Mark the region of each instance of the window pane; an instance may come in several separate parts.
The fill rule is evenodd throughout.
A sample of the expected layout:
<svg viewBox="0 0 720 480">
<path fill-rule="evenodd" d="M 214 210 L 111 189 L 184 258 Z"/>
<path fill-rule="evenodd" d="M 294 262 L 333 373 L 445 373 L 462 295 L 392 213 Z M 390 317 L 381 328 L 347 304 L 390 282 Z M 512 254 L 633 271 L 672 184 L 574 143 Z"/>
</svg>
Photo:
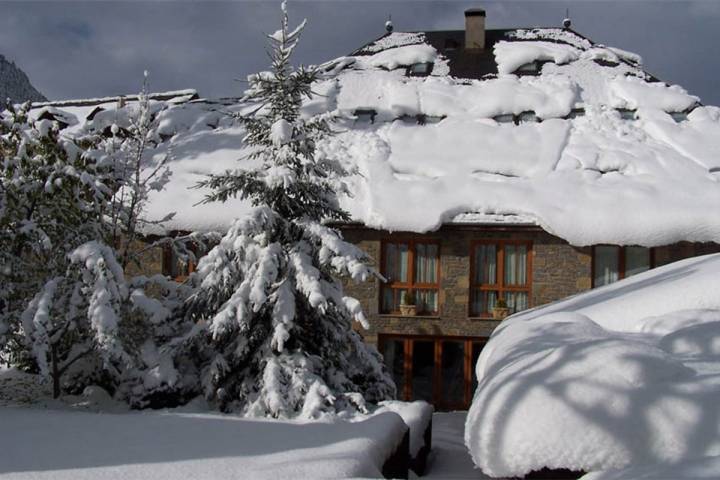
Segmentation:
<svg viewBox="0 0 720 480">
<path fill-rule="evenodd" d="M 507 244 L 505 247 L 505 266 L 504 279 L 505 285 L 513 286 L 526 285 L 527 281 L 527 249 L 526 245 L 517 245 Z"/>
<path fill-rule="evenodd" d="M 401 282 L 406 283 L 408 280 L 408 244 L 387 243 L 385 246 L 385 262 L 383 266 L 384 268 L 382 272 L 383 276 L 390 282 Z"/>
<path fill-rule="evenodd" d="M 496 291 L 483 291 L 475 290 L 473 296 L 472 311 L 474 316 L 482 316 L 489 315 L 497 302 L 498 294 Z"/>
<path fill-rule="evenodd" d="M 528 308 L 528 292 L 505 292 L 505 300 L 511 313 L 519 312 Z"/>
<path fill-rule="evenodd" d="M 412 400 L 424 400 L 432 403 L 433 399 L 434 350 L 434 341 L 414 341 L 413 345 L 412 366 Z"/>
<path fill-rule="evenodd" d="M 615 282 L 619 279 L 619 247 L 615 246 L 595 246 L 594 271 L 594 286 L 598 287 Z"/>
<path fill-rule="evenodd" d="M 396 269 L 398 260 L 397 255 L 397 246 L 394 244 L 385 244 L 385 262 L 384 269 L 382 273 L 385 278 L 390 282 L 395 281 L 397 274 Z"/>
<path fill-rule="evenodd" d="M 384 342 L 383 354 L 386 366 L 389 370 L 397 388 L 397 399 L 403 399 L 403 388 L 405 379 L 404 364 L 404 341 L 400 340 L 391 340 Z"/>
<path fill-rule="evenodd" d="M 497 264 L 497 255 L 496 246 L 493 244 L 482 244 L 476 246 L 475 250 L 474 281 L 477 286 L 484 284 L 488 284 L 493 285 L 497 284 L 497 274 L 496 270 Z"/>
<path fill-rule="evenodd" d="M 442 382 L 442 403 L 449 405 L 464 403 L 465 384 L 464 371 L 464 343 L 459 341 L 443 341 L 442 346 L 442 359 L 441 374 Z"/>
<path fill-rule="evenodd" d="M 646 271 L 650 268 L 650 252 L 648 248 L 635 246 L 625 247 L 625 276 L 627 277 Z"/>
<path fill-rule="evenodd" d="M 438 246 L 431 244 L 416 244 L 415 261 L 415 282 L 420 283 L 437 283 L 437 266 Z"/>
<path fill-rule="evenodd" d="M 405 283 L 408 281 L 408 259 L 409 261 L 408 244 L 397 244 L 398 252 L 398 263 L 399 261 L 398 270 L 398 276 L 397 281 Z"/>
<path fill-rule="evenodd" d="M 437 290 L 431 290 L 416 290 L 416 296 L 417 308 L 418 312 L 425 313 L 436 313 L 438 310 L 438 294 Z"/>
</svg>

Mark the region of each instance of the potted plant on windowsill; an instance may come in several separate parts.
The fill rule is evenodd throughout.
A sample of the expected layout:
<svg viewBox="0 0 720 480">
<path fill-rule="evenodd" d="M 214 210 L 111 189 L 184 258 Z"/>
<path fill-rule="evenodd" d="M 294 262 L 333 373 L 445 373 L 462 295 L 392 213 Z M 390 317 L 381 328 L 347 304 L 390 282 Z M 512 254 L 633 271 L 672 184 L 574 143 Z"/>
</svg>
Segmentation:
<svg viewBox="0 0 720 480">
<path fill-rule="evenodd" d="M 414 292 L 410 291 L 407 291 L 404 296 L 400 305 L 400 309 L 401 315 L 406 316 L 415 316 L 417 312 L 416 301 Z"/>
<path fill-rule="evenodd" d="M 492 310 L 492 315 L 493 319 L 497 320 L 501 320 L 505 318 L 510 314 L 510 310 L 506 302 L 503 298 L 499 298 Z"/>
</svg>

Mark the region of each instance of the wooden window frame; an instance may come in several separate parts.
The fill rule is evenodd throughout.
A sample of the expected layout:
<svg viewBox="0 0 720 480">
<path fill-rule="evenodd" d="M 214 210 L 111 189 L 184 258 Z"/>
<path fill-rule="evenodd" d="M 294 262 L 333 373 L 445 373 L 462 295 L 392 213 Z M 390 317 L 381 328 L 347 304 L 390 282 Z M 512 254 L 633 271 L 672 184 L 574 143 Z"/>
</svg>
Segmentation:
<svg viewBox="0 0 720 480">
<path fill-rule="evenodd" d="M 451 410 L 468 409 L 473 397 L 472 384 L 472 377 L 475 371 L 475 367 L 472 363 L 473 344 L 482 344 L 484 348 L 488 341 L 489 337 L 472 336 L 424 335 L 411 335 L 388 333 L 379 333 L 378 338 L 378 348 L 381 353 L 385 351 L 384 344 L 389 341 L 403 341 L 403 367 L 404 385 L 397 385 L 397 400 L 412 401 L 413 363 L 414 341 L 434 341 L 433 393 L 432 391 L 433 403 L 437 408 Z M 442 404 L 442 364 L 443 342 L 463 342 L 463 375 L 464 387 L 462 404 Z"/>
<path fill-rule="evenodd" d="M 383 300 L 386 289 L 414 291 L 418 289 L 423 290 L 436 290 L 437 294 L 437 312 L 431 312 L 418 311 L 418 316 L 433 317 L 439 316 L 441 308 L 440 303 L 441 279 L 441 245 L 439 239 L 416 239 L 401 238 L 397 239 L 384 239 L 381 241 L 380 272 L 384 277 L 385 273 L 384 270 L 386 263 L 386 246 L 389 244 L 408 244 L 408 257 L 407 274 L 408 282 L 383 282 L 379 291 L 379 306 L 378 310 L 381 315 L 396 316 L 401 315 L 399 310 L 387 312 L 383 310 Z M 415 267 L 415 248 L 417 244 L 428 245 L 435 245 L 437 249 L 436 272 L 436 283 L 414 283 Z M 394 290 L 393 297 L 397 294 Z M 393 302 L 393 304 L 399 305 L 399 303 Z"/>
<path fill-rule="evenodd" d="M 168 245 L 164 245 L 163 248 L 162 271 L 163 275 L 171 277 L 172 280 L 179 283 L 186 281 L 192 273 L 196 271 L 197 264 L 189 258 L 187 262 L 187 274 L 174 275 L 173 272 L 179 262 L 179 261 L 175 256 L 172 248 Z M 194 242 L 191 242 L 187 249 L 191 250 L 195 255 L 197 260 L 199 260 L 198 247 Z"/>
<path fill-rule="evenodd" d="M 597 288 L 595 282 L 595 269 L 596 251 L 597 247 L 615 247 L 619 249 L 618 258 L 618 282 L 626 277 L 626 249 L 629 247 L 642 247 L 638 245 L 624 245 L 602 244 L 592 245 L 591 258 L 591 288 Z M 649 251 L 649 269 L 655 268 L 655 247 L 646 247 Z"/>
<path fill-rule="evenodd" d="M 504 292 L 525 292 L 528 296 L 528 309 L 533 307 L 532 294 L 533 272 L 533 242 L 529 240 L 499 239 L 480 239 L 471 241 L 470 250 L 470 269 L 468 307 L 468 318 L 475 319 L 492 319 L 491 313 L 481 314 L 473 311 L 473 300 L 476 292 L 489 291 L 498 292 L 498 298 L 504 298 Z M 526 269 L 526 283 L 522 286 L 504 286 L 505 260 L 505 245 L 525 245 L 527 250 Z M 497 284 L 480 286 L 475 284 L 475 253 L 477 245 L 487 245 L 491 244 L 496 246 L 496 256 Z"/>
</svg>

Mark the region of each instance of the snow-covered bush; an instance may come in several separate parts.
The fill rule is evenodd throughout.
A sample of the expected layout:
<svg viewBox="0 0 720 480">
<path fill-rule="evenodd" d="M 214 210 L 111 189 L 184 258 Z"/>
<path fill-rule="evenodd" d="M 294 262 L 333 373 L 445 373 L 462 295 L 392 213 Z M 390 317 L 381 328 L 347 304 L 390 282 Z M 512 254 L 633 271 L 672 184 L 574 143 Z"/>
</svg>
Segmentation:
<svg viewBox="0 0 720 480">
<path fill-rule="evenodd" d="M 365 253 L 343 240 L 339 232 L 322 224 L 324 220 L 346 220 L 348 215 L 337 207 L 336 192 L 344 187 L 340 179 L 344 172 L 337 161 L 330 159 L 320 161 L 315 158 L 315 142 L 330 132 L 327 115 L 305 119 L 298 115 L 303 98 L 311 97 L 311 84 L 318 77 L 315 68 L 291 68 L 289 60 L 305 23 L 290 32 L 284 3 L 282 28 L 271 36 L 272 71 L 250 76 L 246 100 L 258 104 L 253 114 L 237 117 L 247 130 L 245 141 L 252 151 L 248 158 L 258 167 L 231 171 L 212 176 L 201 185 L 214 189 L 207 201 L 224 201 L 236 195 L 248 200 L 256 207 L 248 216 L 237 220 L 224 238 L 197 266 L 197 290 L 186 304 L 187 315 L 198 323 L 183 345 L 201 349 L 206 359 L 201 372 L 202 390 L 224 410 L 235 410 L 250 416 L 301 417 L 311 418 L 350 410 L 365 411 L 365 403 L 391 398 L 396 390 L 375 349 L 366 345 L 352 327 L 352 319 L 366 324 L 358 301 L 343 295 L 338 275 L 363 281 L 375 274 L 365 263 Z"/>
</svg>

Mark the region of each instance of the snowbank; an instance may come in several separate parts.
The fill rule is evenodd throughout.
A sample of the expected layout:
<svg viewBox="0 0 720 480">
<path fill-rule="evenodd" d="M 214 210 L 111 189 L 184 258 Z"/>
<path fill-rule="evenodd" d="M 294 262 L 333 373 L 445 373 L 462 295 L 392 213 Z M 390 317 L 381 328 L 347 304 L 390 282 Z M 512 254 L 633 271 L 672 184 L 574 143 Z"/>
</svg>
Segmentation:
<svg viewBox="0 0 720 480">
<path fill-rule="evenodd" d="M 178 478 L 209 479 L 341 478 L 360 477 L 379 478 L 384 461 L 393 453 L 406 428 L 400 416 L 393 413 L 383 413 L 361 422 L 309 423 L 304 424 L 264 420 L 250 420 L 219 414 L 142 413 L 116 414 L 94 414 L 74 412 L 0 407 L 0 424 L 6 434 L 0 435 L 0 477 L 7 479 L 95 480 L 141 478 L 147 480 L 164 480 Z"/>
<path fill-rule="evenodd" d="M 569 299 L 511 317 L 496 330 L 480 356 L 476 369 L 479 382 L 466 424 L 465 440 L 476 464 L 490 476 L 521 476 L 544 467 L 588 472 L 622 468 L 630 465 L 661 464 L 658 470 L 700 456 L 711 456 L 720 453 L 720 403 L 720 276 L 720 255 L 710 255 L 671 264 Z M 598 476 L 592 479 L 617 478 Z"/>
</svg>

